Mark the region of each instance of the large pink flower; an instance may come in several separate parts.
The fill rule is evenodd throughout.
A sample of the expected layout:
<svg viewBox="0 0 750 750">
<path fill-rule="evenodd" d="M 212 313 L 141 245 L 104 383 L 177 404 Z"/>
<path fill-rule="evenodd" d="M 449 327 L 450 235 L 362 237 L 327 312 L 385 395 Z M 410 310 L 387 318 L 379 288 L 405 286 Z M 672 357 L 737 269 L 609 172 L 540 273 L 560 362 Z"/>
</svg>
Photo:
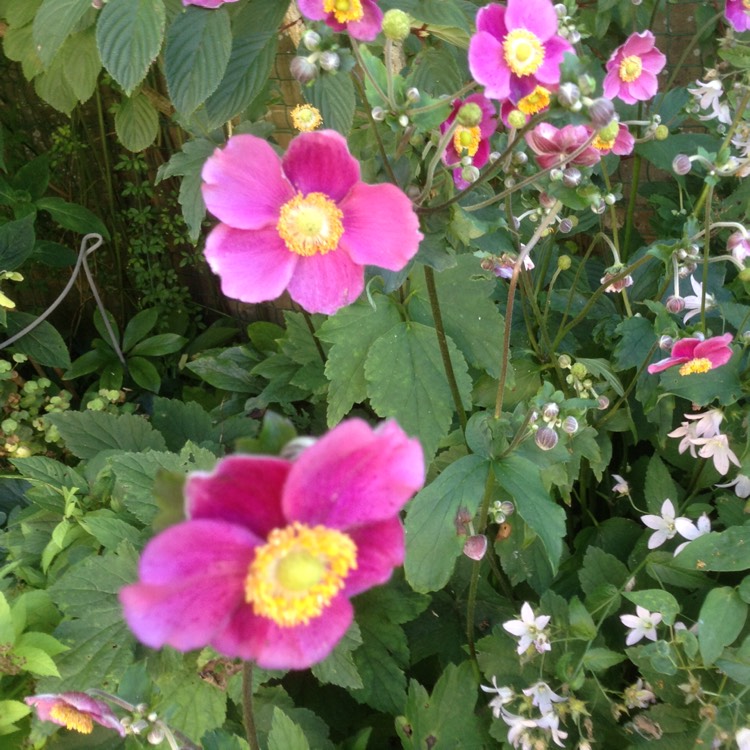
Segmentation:
<svg viewBox="0 0 750 750">
<path fill-rule="evenodd" d="M 677 365 L 682 365 L 679 371 L 681 375 L 703 373 L 727 363 L 732 358 L 732 350 L 729 345 L 733 338 L 731 332 L 723 335 L 714 337 L 704 340 L 696 338 L 687 338 L 677 341 L 672 348 L 670 357 L 663 359 L 648 366 L 648 373 L 653 374 Z"/>
<path fill-rule="evenodd" d="M 572 51 L 571 44 L 558 35 L 558 18 L 551 0 L 508 0 L 507 7 L 493 3 L 479 10 L 476 19 L 477 33 L 470 39 L 469 54 L 469 65 L 473 78 L 485 88 L 485 94 L 491 98 L 501 100 L 510 99 L 514 104 L 532 92 L 539 85 L 548 88 L 558 85 L 560 78 L 560 67 L 565 52 Z"/>
<path fill-rule="evenodd" d="M 107 704 L 82 692 L 65 692 L 58 694 L 41 694 L 24 698 L 26 703 L 36 708 L 39 718 L 43 721 L 49 721 L 84 734 L 90 734 L 93 730 L 95 723 L 118 732 L 121 736 L 125 736 L 125 731 L 119 720 Z"/>
<path fill-rule="evenodd" d="M 657 74 L 666 66 L 666 56 L 656 49 L 654 35 L 649 31 L 632 34 L 625 42 L 612 53 L 606 65 L 607 72 L 603 84 L 604 95 L 610 99 L 618 98 L 629 104 L 651 99 L 658 92 Z"/>
<path fill-rule="evenodd" d="M 374 0 L 298 0 L 298 6 L 301 14 L 312 20 L 323 20 L 329 26 L 337 31 L 345 31 L 353 38 L 364 41 L 373 41 L 382 28 L 383 14 Z"/>
<path fill-rule="evenodd" d="M 727 20 L 734 29 L 739 32 L 750 30 L 750 4 L 745 0 L 727 0 L 725 7 L 725 16 Z"/>
<path fill-rule="evenodd" d="M 220 7 L 223 3 L 237 2 L 237 0 L 182 0 L 184 6 L 192 5 L 207 8 L 212 8 L 212 9 Z"/>
<path fill-rule="evenodd" d="M 349 153 L 345 139 L 331 130 L 298 134 L 281 160 L 267 142 L 252 135 L 237 135 L 208 159 L 203 169 L 203 196 L 208 210 L 222 222 L 207 237 L 205 254 L 210 267 L 221 277 L 222 291 L 228 296 L 251 304 L 279 297 L 285 289 L 306 311 L 330 314 L 356 300 L 364 288 L 364 265 L 372 265 L 395 271 L 401 270 L 417 251 L 422 236 L 409 198 L 393 184 L 368 185 L 360 181 L 359 163 Z"/>
<path fill-rule="evenodd" d="M 304 669 L 326 657 L 351 624 L 353 612 L 349 597 L 387 581 L 404 556 L 404 532 L 398 513 L 424 480 L 424 462 L 419 441 L 408 438 L 395 422 L 387 422 L 374 430 L 359 419 L 342 423 L 302 453 L 294 462 L 272 457 L 237 455 L 222 459 L 211 473 L 191 473 L 185 486 L 187 520 L 162 532 L 146 546 L 139 564 L 140 581 L 119 592 L 128 624 L 141 641 L 154 648 L 168 645 L 183 651 L 209 646 L 229 657 L 240 657 L 270 669 Z"/>
<path fill-rule="evenodd" d="M 591 166 L 599 162 L 601 157 L 599 151 L 591 145 L 586 146 L 578 155 L 570 159 L 571 155 L 580 149 L 591 138 L 591 133 L 585 125 L 566 125 L 561 130 L 548 123 L 540 123 L 531 131 L 525 134 L 525 139 L 536 155 L 536 161 L 544 170 L 561 164 L 566 165 Z"/>
</svg>

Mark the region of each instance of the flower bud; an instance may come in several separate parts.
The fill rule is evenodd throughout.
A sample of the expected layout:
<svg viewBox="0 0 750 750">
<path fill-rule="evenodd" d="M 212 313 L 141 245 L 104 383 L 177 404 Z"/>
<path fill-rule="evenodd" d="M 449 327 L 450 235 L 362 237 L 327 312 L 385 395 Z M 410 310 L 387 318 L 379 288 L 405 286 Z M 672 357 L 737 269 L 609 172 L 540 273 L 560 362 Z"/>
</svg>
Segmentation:
<svg viewBox="0 0 750 750">
<path fill-rule="evenodd" d="M 588 109 L 588 115 L 594 128 L 600 131 L 611 124 L 615 116 L 614 106 L 611 100 L 601 97 L 594 100 L 590 105 Z M 615 130 L 615 135 L 617 134 L 617 130 Z"/>
<path fill-rule="evenodd" d="M 317 66 L 305 57 L 299 56 L 292 59 L 290 66 L 290 71 L 292 75 L 300 84 L 304 85 L 312 82 L 317 77 L 318 73 Z"/>
<path fill-rule="evenodd" d="M 620 125 L 618 120 L 615 117 L 609 124 L 598 131 L 598 137 L 603 141 L 608 143 L 615 140 L 619 132 Z"/>
<path fill-rule="evenodd" d="M 658 345 L 660 349 L 667 351 L 671 350 L 675 342 L 673 337 L 666 335 L 662 335 L 659 340 Z"/>
<path fill-rule="evenodd" d="M 571 366 L 571 373 L 576 379 L 583 380 L 587 376 L 588 372 L 586 366 L 582 363 L 576 363 Z"/>
<path fill-rule="evenodd" d="M 377 106 L 372 109 L 371 113 L 372 117 L 375 121 L 383 121 L 386 116 L 386 112 L 381 106 Z"/>
<path fill-rule="evenodd" d="M 549 173 L 550 180 L 554 182 L 561 182 L 564 176 L 562 170 L 558 168 L 553 168 Z"/>
<path fill-rule="evenodd" d="M 321 39 L 320 35 L 316 32 L 312 30 L 306 30 L 302 37 L 302 44 L 307 50 L 312 52 L 318 49 L 320 45 Z"/>
<path fill-rule="evenodd" d="M 528 161 L 528 157 L 526 153 L 522 151 L 515 151 L 512 156 L 512 163 L 517 166 L 521 166 L 525 165 Z"/>
<path fill-rule="evenodd" d="M 488 541 L 486 536 L 482 534 L 478 534 L 469 537 L 464 544 L 463 553 L 472 560 L 479 561 L 485 556 L 488 545 Z"/>
<path fill-rule="evenodd" d="M 386 38 L 392 41 L 401 42 L 405 40 L 409 35 L 411 26 L 411 21 L 409 15 L 403 11 L 396 9 L 389 9 L 384 15 L 382 25 L 382 30 Z"/>
<path fill-rule="evenodd" d="M 669 128 L 665 125 L 658 125 L 654 132 L 654 136 L 655 140 L 659 141 L 663 141 L 667 139 L 669 135 Z"/>
<path fill-rule="evenodd" d="M 519 129 L 523 127 L 526 123 L 527 119 L 524 113 L 517 109 L 514 109 L 508 114 L 507 119 L 510 126 L 515 129 Z"/>
<path fill-rule="evenodd" d="M 327 50 L 320 55 L 320 65 L 322 69 L 329 72 L 336 71 L 339 67 L 341 62 L 338 53 L 331 50 Z"/>
<path fill-rule="evenodd" d="M 563 431 L 570 435 L 574 434 L 578 431 L 579 425 L 578 421 L 575 417 L 569 416 L 563 421 L 562 428 Z"/>
<path fill-rule="evenodd" d="M 479 177 L 480 172 L 478 168 L 474 165 L 470 165 L 462 168 L 461 172 L 461 176 L 464 181 L 468 183 L 472 183 L 476 181 Z"/>
<path fill-rule="evenodd" d="M 415 87 L 410 87 L 406 92 L 406 99 L 411 103 L 418 103 L 421 97 L 419 90 Z"/>
<path fill-rule="evenodd" d="M 673 171 L 678 175 L 686 175 L 690 172 L 692 167 L 690 159 L 686 154 L 679 154 L 673 159 L 672 166 Z"/>
<path fill-rule="evenodd" d="M 745 283 L 750 281 L 750 268 L 745 268 L 739 272 L 738 277 L 741 282 Z"/>
<path fill-rule="evenodd" d="M 569 355 L 563 354 L 558 357 L 558 364 L 562 369 L 567 369 L 571 367 L 572 361 Z"/>
<path fill-rule="evenodd" d="M 559 257 L 557 263 L 558 269 L 562 271 L 566 271 L 570 269 L 572 262 L 570 256 L 564 254 Z"/>
<path fill-rule="evenodd" d="M 600 396 L 598 399 L 598 404 L 597 408 L 600 410 L 605 410 L 609 407 L 610 401 L 606 396 Z"/>
<path fill-rule="evenodd" d="M 557 433 L 552 429 L 548 427 L 540 427 L 535 434 L 535 444 L 541 449 L 547 451 L 553 449 L 557 444 L 559 439 Z"/>
<path fill-rule="evenodd" d="M 543 406 L 542 411 L 542 416 L 545 421 L 550 421 L 556 419 L 559 413 L 559 405 L 553 402 L 549 402 Z"/>
<path fill-rule="evenodd" d="M 539 195 L 539 203 L 541 207 L 545 209 L 549 209 L 553 207 L 556 203 L 556 198 L 555 198 L 543 190 Z"/>
<path fill-rule="evenodd" d="M 563 183 L 566 187 L 573 188 L 577 187 L 580 184 L 582 176 L 580 170 L 574 167 L 568 167 L 563 170 Z"/>
<path fill-rule="evenodd" d="M 147 736 L 147 740 L 149 744 L 154 745 L 158 745 L 162 743 L 165 737 L 165 733 L 163 727 L 153 727 L 149 732 Z"/>
<path fill-rule="evenodd" d="M 565 108 L 570 109 L 576 104 L 580 102 L 581 94 L 579 87 L 575 84 L 570 82 L 561 84 L 557 93 L 557 98 L 560 105 Z"/>
<path fill-rule="evenodd" d="M 477 104 L 473 102 L 467 102 L 460 107 L 456 116 L 457 121 L 461 126 L 469 128 L 479 126 L 482 120 L 483 113 L 481 107 Z"/>
<path fill-rule="evenodd" d="M 407 115 L 405 114 L 401 114 L 398 118 L 398 122 L 401 127 L 406 128 L 409 124 L 409 119 Z"/>
<path fill-rule="evenodd" d="M 680 313 L 685 307 L 685 300 L 678 296 L 673 295 L 668 298 L 666 302 L 666 306 L 667 310 L 671 313 L 676 314 Z"/>
<path fill-rule="evenodd" d="M 595 92 L 597 86 L 596 79 L 589 74 L 583 74 L 578 79 L 578 85 L 581 92 L 584 96 L 589 96 Z"/>
</svg>

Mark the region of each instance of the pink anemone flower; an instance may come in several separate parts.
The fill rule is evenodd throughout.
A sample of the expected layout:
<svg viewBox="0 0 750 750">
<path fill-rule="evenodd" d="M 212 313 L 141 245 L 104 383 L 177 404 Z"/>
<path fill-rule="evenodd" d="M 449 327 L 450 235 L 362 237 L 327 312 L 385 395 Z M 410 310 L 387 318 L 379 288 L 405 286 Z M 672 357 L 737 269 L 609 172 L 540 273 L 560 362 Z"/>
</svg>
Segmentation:
<svg viewBox="0 0 750 750">
<path fill-rule="evenodd" d="M 725 7 L 725 16 L 730 25 L 738 32 L 750 30 L 750 2 L 747 0 L 727 0 Z"/>
<path fill-rule="evenodd" d="M 714 337 L 704 340 L 696 338 L 687 338 L 677 341 L 673 346 L 669 357 L 649 365 L 648 372 L 654 374 L 677 365 L 681 365 L 679 371 L 680 375 L 703 373 L 727 363 L 732 358 L 732 350 L 729 345 L 733 338 L 731 332 L 723 335 Z"/>
<path fill-rule="evenodd" d="M 626 125 L 619 123 L 617 132 L 614 138 L 608 139 L 603 138 L 601 132 L 595 137 L 592 146 L 598 150 L 604 156 L 613 153 L 619 156 L 625 156 L 631 154 L 636 141 Z"/>
<path fill-rule="evenodd" d="M 266 669 L 304 669 L 327 657 L 354 619 L 350 597 L 386 582 L 404 557 L 404 531 L 398 514 L 409 498 L 424 484 L 425 472 L 421 445 L 390 420 L 374 430 L 362 420 L 348 420 L 306 449 L 293 461 L 267 456 L 235 455 L 222 459 L 211 473 L 197 472 L 189 475 L 185 486 L 187 521 L 168 528 L 148 543 L 139 562 L 140 581 L 121 590 L 120 597 L 128 625 L 142 642 L 153 648 L 169 645 L 183 652 L 208 646 L 229 657 L 251 660 Z"/>
<path fill-rule="evenodd" d="M 514 104 L 533 92 L 538 85 L 549 88 L 559 84 L 561 63 L 566 52 L 573 52 L 570 43 L 558 35 L 558 17 L 551 0 L 508 0 L 507 7 L 493 3 L 478 10 L 476 21 L 477 32 L 469 42 L 469 66 L 473 78 L 484 87 L 487 97 L 500 100 L 510 99 Z"/>
<path fill-rule="evenodd" d="M 236 2 L 239 0 L 182 0 L 184 6 L 192 5 L 207 8 L 214 9 L 219 7 L 225 3 Z"/>
<path fill-rule="evenodd" d="M 298 0 L 298 8 L 305 17 L 312 20 L 321 20 L 337 32 L 346 31 L 352 38 L 364 41 L 370 41 L 374 40 L 382 28 L 383 14 L 374 0 Z"/>
<path fill-rule="evenodd" d="M 222 222 L 212 230 L 206 241 L 205 256 L 212 270 L 220 276 L 223 294 L 250 304 L 277 298 L 286 290 L 306 311 L 330 314 L 356 300 L 364 288 L 364 265 L 373 265 L 394 271 L 402 270 L 416 253 L 422 236 L 418 229 L 418 220 L 408 197 L 393 184 L 368 185 L 360 181 L 360 165 L 349 153 L 345 139 L 333 130 L 302 133 L 292 140 L 282 160 L 265 140 L 247 134 L 231 137 L 223 149 L 217 149 L 203 166 L 203 196 L 208 210 Z"/>
<path fill-rule="evenodd" d="M 490 151 L 490 138 L 497 128 L 497 116 L 494 106 L 487 98 L 480 94 L 473 94 L 464 100 L 454 99 L 451 113 L 445 121 L 440 125 L 440 132 L 444 133 L 453 123 L 459 111 L 464 104 L 476 104 L 481 109 L 482 115 L 480 123 L 473 127 L 458 126 L 451 141 L 446 148 L 442 159 L 446 165 L 459 164 L 463 156 L 467 155 L 471 158 L 473 166 L 480 168 L 486 164 L 489 159 Z M 461 189 L 468 187 L 469 183 L 461 178 L 461 168 L 454 170 L 454 181 L 457 187 Z"/>
<path fill-rule="evenodd" d="M 514 110 L 518 110 L 524 115 L 526 122 L 534 115 L 549 108 L 550 100 L 550 95 L 555 91 L 557 87 L 552 87 L 548 88 L 541 86 L 536 86 L 532 92 L 515 103 L 508 99 L 502 102 L 500 112 L 501 118 L 505 126 L 510 128 L 509 116 Z"/>
<path fill-rule="evenodd" d="M 535 154 L 537 162 L 544 170 L 559 165 L 592 166 L 600 161 L 600 152 L 591 145 L 586 146 L 583 151 L 571 159 L 570 156 L 581 148 L 590 139 L 591 133 L 585 125 L 567 125 L 560 129 L 548 123 L 541 123 L 525 135 L 526 141 Z"/>
<path fill-rule="evenodd" d="M 632 34 L 625 42 L 612 53 L 606 65 L 607 72 L 603 84 L 604 96 L 610 99 L 618 98 L 629 104 L 651 99 L 658 91 L 657 74 L 666 66 L 666 57 L 655 46 L 655 36 L 649 31 Z"/>
<path fill-rule="evenodd" d="M 41 694 L 24 698 L 27 704 L 36 708 L 39 718 L 43 721 L 49 721 L 65 727 L 70 730 L 89 735 L 93 730 L 95 723 L 118 732 L 121 736 L 125 736 L 125 730 L 117 717 L 107 704 L 82 692 L 66 692 L 58 694 Z"/>
</svg>

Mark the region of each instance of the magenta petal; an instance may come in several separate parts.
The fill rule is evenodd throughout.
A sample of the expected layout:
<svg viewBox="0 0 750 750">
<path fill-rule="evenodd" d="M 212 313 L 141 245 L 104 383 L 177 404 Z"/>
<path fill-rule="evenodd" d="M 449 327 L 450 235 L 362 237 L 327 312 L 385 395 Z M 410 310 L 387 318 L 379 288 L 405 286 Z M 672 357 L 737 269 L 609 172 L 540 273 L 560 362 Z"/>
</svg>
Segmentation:
<svg viewBox="0 0 750 750">
<path fill-rule="evenodd" d="M 293 275 L 299 256 L 289 251 L 275 227 L 255 230 L 237 230 L 221 223 L 211 231 L 206 240 L 205 257 L 212 270 L 220 276 L 222 292 L 228 297 L 250 303 L 255 303 L 277 298 L 283 293 Z"/>
<path fill-rule="evenodd" d="M 147 645 L 156 648 L 167 644 L 184 651 L 206 646 L 235 610 L 244 604 L 244 583 L 258 540 L 249 532 L 232 524 L 202 520 L 187 522 L 171 527 L 150 541 L 142 555 L 139 567 L 141 582 L 125 587 L 119 592 L 125 619 L 137 638 Z"/>
<path fill-rule="evenodd" d="M 382 27 L 383 13 L 378 6 L 373 0 L 362 0 L 363 17 L 358 21 L 353 21 L 346 24 L 347 31 L 351 37 L 363 41 L 371 41 L 376 38 Z"/>
<path fill-rule="evenodd" d="M 731 358 L 733 354 L 731 348 L 727 345 L 733 340 L 733 335 L 729 333 L 721 336 L 711 338 L 699 344 L 695 347 L 694 358 L 708 358 L 711 362 L 713 367 L 721 366 L 727 363 Z"/>
<path fill-rule="evenodd" d="M 634 55 L 639 56 L 654 49 L 655 39 L 653 33 L 647 30 L 643 32 L 631 34 L 625 42 L 620 48 L 624 57 Z"/>
<path fill-rule="evenodd" d="M 670 354 L 672 359 L 692 359 L 695 355 L 694 353 L 696 348 L 701 342 L 701 340 L 696 338 L 684 338 L 676 342 L 673 346 Z"/>
<path fill-rule="evenodd" d="M 345 230 L 340 244 L 347 249 L 352 260 L 361 265 L 373 265 L 393 271 L 400 271 L 416 253 L 423 235 L 419 231 L 419 221 L 407 196 L 397 187 L 389 183 L 374 185 L 358 183 L 339 206 L 344 213 L 343 224 Z"/>
<path fill-rule="evenodd" d="M 315 132 L 302 133 L 292 140 L 283 158 L 283 166 L 284 172 L 296 190 L 305 195 L 314 192 L 321 192 L 336 202 L 343 199 L 352 187 L 358 183 L 360 178 L 359 162 L 351 156 L 345 139 L 338 133 L 329 129 Z"/>
<path fill-rule="evenodd" d="M 478 32 L 487 32 L 493 36 L 498 40 L 503 41 L 508 32 L 507 26 L 505 21 L 506 7 L 495 3 L 492 3 L 478 10 L 476 17 L 476 28 Z"/>
<path fill-rule="evenodd" d="M 635 80 L 627 84 L 629 95 L 638 101 L 646 101 L 655 96 L 658 90 L 658 82 L 655 75 L 644 69 L 639 77 Z M 620 97 L 625 101 L 627 101 L 621 92 Z"/>
<path fill-rule="evenodd" d="M 297 5 L 301 14 L 307 18 L 313 20 L 324 20 L 327 16 L 324 6 L 323 0 L 298 0 Z"/>
<path fill-rule="evenodd" d="M 547 0 L 508 0 L 507 9 L 505 16 L 505 23 L 508 29 L 523 28 L 533 33 L 542 41 L 548 40 L 557 34 L 558 26 L 558 18 L 552 3 Z"/>
<path fill-rule="evenodd" d="M 538 81 L 549 86 L 553 86 L 558 84 L 560 80 L 560 69 L 565 53 L 574 51 L 572 47 L 566 40 L 559 37 L 554 37 L 545 42 L 544 46 L 545 50 L 545 57 L 543 63 L 535 73 L 534 76 Z"/>
<path fill-rule="evenodd" d="M 203 185 L 202 191 L 207 210 L 227 225 L 240 229 L 257 229 L 277 222 L 280 206 L 295 194 L 282 175 L 280 159 L 267 142 L 250 134 L 231 137 L 223 149 L 217 149 L 205 163 L 202 172 Z"/>
<path fill-rule="evenodd" d="M 409 438 L 395 422 L 387 421 L 374 430 L 362 420 L 353 419 L 342 423 L 301 454 L 294 464 L 285 487 L 283 506 L 286 518 L 310 524 L 321 524 L 342 530 L 368 522 L 384 520 L 397 514 L 407 501 L 424 483 L 424 461 L 421 446 L 417 440 Z"/>
<path fill-rule="evenodd" d="M 617 70 L 613 68 L 605 77 L 603 83 L 603 93 L 606 98 L 613 100 L 619 96 L 621 86 L 621 82 L 617 74 Z"/>
<path fill-rule="evenodd" d="M 510 71 L 504 61 L 501 42 L 487 32 L 479 32 L 471 38 L 468 57 L 470 70 L 475 80 L 485 87 L 485 95 L 491 98 L 501 100 L 507 99 L 510 93 Z"/>
<path fill-rule="evenodd" d="M 405 551 L 404 529 L 399 518 L 395 516 L 382 522 L 369 524 L 349 531 L 348 533 L 357 546 L 357 568 L 351 572 L 347 578 L 345 592 L 347 596 L 351 597 L 374 586 L 381 585 L 390 579 L 393 569 L 403 563 Z"/>
<path fill-rule="evenodd" d="M 340 248 L 327 254 L 299 258 L 294 275 L 288 286 L 290 296 L 307 311 L 313 313 L 333 314 L 339 309 L 353 303 L 364 290 L 364 270 L 362 265 L 355 263 L 344 249 Z"/>
<path fill-rule="evenodd" d="M 663 371 L 678 364 L 682 364 L 688 361 L 690 357 L 683 357 L 677 358 L 673 357 L 669 357 L 658 361 L 648 366 L 647 371 L 648 369 L 649 374 L 655 374 Z"/>
<path fill-rule="evenodd" d="M 291 467 L 291 463 L 280 458 L 243 455 L 235 455 L 223 458 L 212 472 L 194 472 L 189 475 L 185 486 L 186 510 L 190 519 L 211 519 L 223 521 L 244 527 L 264 539 L 272 529 L 287 526 L 281 508 L 281 499 L 283 487 Z"/>
</svg>

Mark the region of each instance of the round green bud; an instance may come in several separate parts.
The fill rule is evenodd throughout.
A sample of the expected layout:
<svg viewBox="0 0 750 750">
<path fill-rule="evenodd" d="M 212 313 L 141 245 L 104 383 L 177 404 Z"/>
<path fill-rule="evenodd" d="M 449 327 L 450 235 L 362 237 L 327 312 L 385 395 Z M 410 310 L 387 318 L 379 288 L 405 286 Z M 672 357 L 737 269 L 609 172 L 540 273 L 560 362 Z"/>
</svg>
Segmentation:
<svg viewBox="0 0 750 750">
<path fill-rule="evenodd" d="M 562 271 L 566 271 L 570 269 L 572 262 L 570 256 L 566 255 L 561 255 L 558 259 L 558 269 Z"/>
<path fill-rule="evenodd" d="M 619 122 L 614 118 L 606 127 L 602 128 L 598 131 L 598 135 L 601 140 L 607 142 L 614 140 L 617 136 L 619 132 Z"/>
<path fill-rule="evenodd" d="M 480 125 L 482 118 L 482 111 L 479 105 L 472 102 L 470 102 L 463 105 L 458 111 L 456 119 L 461 126 L 466 127 L 475 127 Z"/>
<path fill-rule="evenodd" d="M 669 130 L 667 126 L 662 124 L 657 127 L 654 132 L 654 136 L 657 141 L 662 141 L 667 139 L 669 135 Z"/>
<path fill-rule="evenodd" d="M 745 267 L 742 271 L 740 271 L 738 275 L 740 280 L 743 282 L 750 282 L 750 268 Z"/>
<path fill-rule="evenodd" d="M 386 38 L 393 41 L 402 42 L 407 38 L 410 32 L 411 22 L 409 15 L 401 10 L 395 9 L 391 9 L 385 13 L 383 19 L 382 30 Z"/>
<path fill-rule="evenodd" d="M 526 122 L 526 115 L 518 109 L 513 109 L 508 115 L 508 122 L 510 126 L 516 129 L 519 129 L 525 126 Z"/>
<path fill-rule="evenodd" d="M 571 368 L 571 372 L 574 377 L 580 380 L 582 380 L 588 373 L 587 369 L 585 365 L 581 363 L 574 363 Z"/>
</svg>

